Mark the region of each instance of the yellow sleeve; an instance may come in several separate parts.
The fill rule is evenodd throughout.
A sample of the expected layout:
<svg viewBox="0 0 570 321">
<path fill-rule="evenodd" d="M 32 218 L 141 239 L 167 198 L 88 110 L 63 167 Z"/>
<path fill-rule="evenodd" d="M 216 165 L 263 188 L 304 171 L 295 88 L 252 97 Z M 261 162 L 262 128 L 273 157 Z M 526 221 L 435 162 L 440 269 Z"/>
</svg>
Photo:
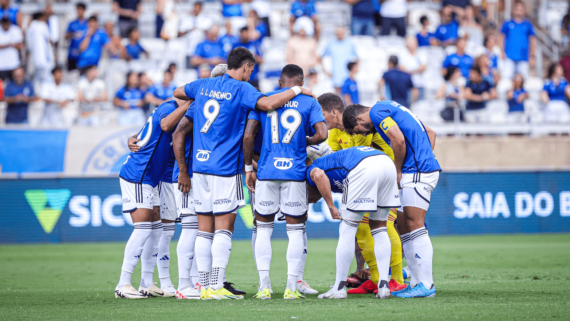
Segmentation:
<svg viewBox="0 0 570 321">
<path fill-rule="evenodd" d="M 395 121 L 390 117 L 387 117 L 381 122 L 379 127 L 386 133 L 388 130 L 390 128 L 395 125 L 397 125 Z"/>
<path fill-rule="evenodd" d="M 342 149 L 342 147 L 339 142 L 339 133 L 340 131 L 336 129 L 333 129 L 329 131 L 328 142 L 328 144 L 334 152 L 338 151 Z"/>
<path fill-rule="evenodd" d="M 372 139 L 372 135 L 363 136 L 361 135 L 355 135 L 351 137 L 353 138 L 354 146 L 362 146 L 371 147 Z"/>
<path fill-rule="evenodd" d="M 390 145 L 383 140 L 381 136 L 377 133 L 375 133 L 372 139 L 372 142 L 381 148 L 382 151 L 386 154 L 394 161 L 394 154 L 393 150 Z"/>
</svg>

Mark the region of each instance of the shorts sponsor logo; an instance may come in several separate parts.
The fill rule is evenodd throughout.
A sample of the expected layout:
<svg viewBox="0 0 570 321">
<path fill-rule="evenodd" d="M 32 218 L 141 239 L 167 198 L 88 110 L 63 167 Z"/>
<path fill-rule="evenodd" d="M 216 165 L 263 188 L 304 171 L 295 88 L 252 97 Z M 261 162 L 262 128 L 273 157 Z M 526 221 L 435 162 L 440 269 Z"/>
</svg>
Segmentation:
<svg viewBox="0 0 570 321">
<path fill-rule="evenodd" d="M 375 201 L 369 198 L 359 198 L 355 200 L 354 199 L 354 203 L 359 204 L 363 204 L 374 203 Z"/>
<path fill-rule="evenodd" d="M 273 201 L 260 201 L 259 204 L 261 206 L 271 206 L 275 204 Z"/>
<path fill-rule="evenodd" d="M 130 199 L 128 198 L 123 198 L 122 200 L 124 205 L 125 204 L 131 203 Z"/>
<path fill-rule="evenodd" d="M 202 202 L 198 200 L 194 200 L 194 203 L 197 205 L 202 205 Z"/>
<path fill-rule="evenodd" d="M 298 202 L 287 202 L 286 201 L 285 206 L 290 207 L 302 207 L 303 205 L 302 203 Z"/>
<path fill-rule="evenodd" d="M 211 151 L 203 150 L 197 150 L 198 152 L 196 156 L 196 159 L 201 162 L 204 162 L 208 160 L 210 155 Z"/>
<path fill-rule="evenodd" d="M 214 201 L 213 204 L 216 205 L 228 204 L 232 202 L 231 200 L 227 199 L 218 199 Z"/>
<path fill-rule="evenodd" d="M 282 170 L 286 170 L 292 167 L 293 165 L 292 158 L 280 158 L 276 157 L 274 163 L 274 165 L 277 169 Z"/>
</svg>

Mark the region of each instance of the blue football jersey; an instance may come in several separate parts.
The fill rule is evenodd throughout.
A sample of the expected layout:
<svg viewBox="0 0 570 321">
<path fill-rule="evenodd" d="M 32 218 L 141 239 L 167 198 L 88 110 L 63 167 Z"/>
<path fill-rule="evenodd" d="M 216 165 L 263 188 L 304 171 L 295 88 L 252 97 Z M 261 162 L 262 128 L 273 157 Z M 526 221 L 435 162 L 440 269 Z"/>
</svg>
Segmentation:
<svg viewBox="0 0 570 321">
<path fill-rule="evenodd" d="M 428 173 L 442 170 L 432 151 L 430 141 L 424 126 L 418 118 L 407 108 L 393 101 L 382 101 L 377 103 L 370 109 L 370 117 L 377 131 L 387 143 L 391 145 L 391 143 L 384 131 L 389 129 L 393 123 L 397 124 L 405 138 L 406 146 L 406 157 L 403 164 L 402 173 Z M 385 120 L 390 117 L 393 121 Z"/>
<path fill-rule="evenodd" d="M 172 143 L 171 141 L 170 148 L 170 152 L 167 160 L 167 164 L 164 172 L 160 180 L 161 181 L 167 183 L 173 183 L 173 177 L 174 165 L 176 161 L 173 148 L 172 147 Z"/>
<path fill-rule="evenodd" d="M 342 193 L 343 189 L 344 181 L 347 177 L 350 171 L 353 169 L 365 158 L 377 155 L 383 155 L 388 156 L 384 153 L 371 147 L 350 147 L 352 148 L 343 149 L 328 155 L 319 158 L 309 165 L 306 171 L 307 182 L 313 186 L 317 186 L 310 177 L 310 172 L 315 168 L 319 168 L 325 172 L 330 181 L 332 191 L 338 193 Z"/>
<path fill-rule="evenodd" d="M 263 136 L 262 147 L 258 164 L 257 179 L 262 180 L 295 181 L 304 181 L 306 169 L 305 161 L 307 157 L 306 148 L 306 138 L 312 131 L 313 126 L 319 122 L 324 122 L 324 118 L 320 104 L 312 97 L 304 95 L 298 95 L 277 110 L 269 112 L 257 111 L 251 112 L 248 118 L 260 121 L 261 125 L 260 131 Z M 290 89 L 285 88 L 268 94 L 269 96 Z"/>
<path fill-rule="evenodd" d="M 141 183 L 148 184 L 155 187 L 161 179 L 166 169 L 171 150 L 172 132 L 165 132 L 161 129 L 160 124 L 161 120 L 178 108 L 176 101 L 172 100 L 162 104 L 151 114 L 143 128 L 139 131 L 138 136 L 140 140 L 137 144 L 141 146 L 140 150 L 134 153 L 130 153 L 122 167 L 120 173 L 120 177 L 127 181 L 134 183 Z"/>
<path fill-rule="evenodd" d="M 186 85 L 184 89 L 187 96 L 195 101 L 195 108 L 193 122 L 194 129 L 193 134 L 193 172 L 226 177 L 241 174 L 243 163 L 243 150 L 242 141 L 248 112 L 255 110 L 256 102 L 265 95 L 246 82 L 236 80 L 226 74 L 220 77 L 200 79 Z"/>
<path fill-rule="evenodd" d="M 186 136 L 185 143 L 185 154 L 186 162 L 188 170 L 188 173 L 191 179 L 193 177 L 192 173 L 192 157 L 191 153 L 192 149 L 192 140 L 190 136 Z M 195 102 L 192 102 L 189 107 L 184 116 L 186 118 L 191 121 L 193 121 L 194 109 Z M 173 176 L 172 180 L 177 183 L 180 171 L 177 161 L 174 162 Z"/>
</svg>

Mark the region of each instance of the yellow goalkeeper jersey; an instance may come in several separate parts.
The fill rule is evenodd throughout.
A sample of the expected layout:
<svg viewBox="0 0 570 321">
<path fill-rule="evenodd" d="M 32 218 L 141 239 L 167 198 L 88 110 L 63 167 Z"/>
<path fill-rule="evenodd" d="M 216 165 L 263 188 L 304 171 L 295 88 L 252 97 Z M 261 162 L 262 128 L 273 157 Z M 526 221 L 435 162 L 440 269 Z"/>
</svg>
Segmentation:
<svg viewBox="0 0 570 321">
<path fill-rule="evenodd" d="M 328 143 L 334 152 L 356 146 L 366 146 L 375 148 L 382 151 L 390 157 L 394 162 L 394 153 L 392 149 L 382 138 L 378 133 L 368 135 L 365 137 L 361 135 L 356 135 L 352 136 L 345 132 L 335 128 L 329 131 Z"/>
</svg>

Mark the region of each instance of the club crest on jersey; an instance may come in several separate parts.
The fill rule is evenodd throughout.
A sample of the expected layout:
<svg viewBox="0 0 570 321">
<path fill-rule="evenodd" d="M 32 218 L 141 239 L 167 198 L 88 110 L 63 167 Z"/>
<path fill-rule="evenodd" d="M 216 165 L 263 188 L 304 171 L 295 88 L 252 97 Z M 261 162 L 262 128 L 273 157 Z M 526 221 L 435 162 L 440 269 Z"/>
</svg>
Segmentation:
<svg viewBox="0 0 570 321">
<path fill-rule="evenodd" d="M 197 150 L 198 152 L 196 156 L 196 159 L 201 162 L 204 162 L 208 160 L 210 155 L 211 151 L 203 150 Z"/>
<path fill-rule="evenodd" d="M 286 170 L 292 167 L 293 165 L 292 158 L 284 158 L 276 157 L 274 163 L 275 168 L 282 170 Z"/>
</svg>

